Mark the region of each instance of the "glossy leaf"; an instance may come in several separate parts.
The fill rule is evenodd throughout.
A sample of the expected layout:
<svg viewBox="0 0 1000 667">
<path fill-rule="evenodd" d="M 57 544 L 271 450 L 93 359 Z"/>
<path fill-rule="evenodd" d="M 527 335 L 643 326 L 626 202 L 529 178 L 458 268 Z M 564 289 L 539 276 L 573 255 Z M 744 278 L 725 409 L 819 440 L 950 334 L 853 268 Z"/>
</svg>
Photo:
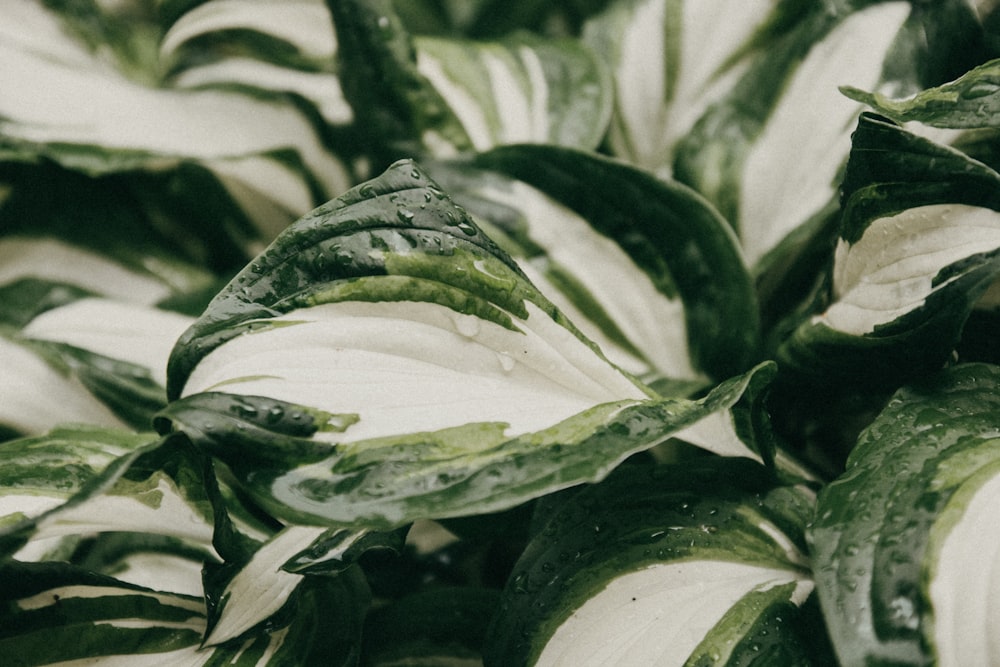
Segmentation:
<svg viewBox="0 0 1000 667">
<path fill-rule="evenodd" d="M 646 449 L 713 413 L 732 409 L 745 394 L 756 396 L 773 369 L 763 366 L 724 382 L 701 401 L 651 398 L 651 391 L 614 367 L 532 286 L 509 258 L 412 163 L 400 162 L 379 178 L 358 187 L 292 226 L 226 288 L 180 340 L 171 357 L 168 387 L 174 402 L 161 413 L 160 431 L 180 430 L 228 464 L 258 502 L 284 521 L 393 527 L 416 519 L 495 511 L 561 488 L 602 477 L 628 454 Z M 702 438 L 695 441 L 710 450 L 769 459 L 769 445 L 747 444 L 735 435 L 730 439 Z"/>
<path fill-rule="evenodd" d="M 895 99 L 878 92 L 867 92 L 851 87 L 845 87 L 842 93 L 871 107 L 876 111 L 898 122 L 917 121 L 934 127 L 967 129 L 996 127 L 1000 109 L 1000 61 L 992 60 L 971 70 L 955 80 L 936 87 L 924 90 L 906 98 Z"/>
<path fill-rule="evenodd" d="M 508 583 L 487 640 L 485 664 L 734 664 L 809 664 L 810 650 L 803 637 L 796 637 L 793 620 L 811 590 L 802 532 L 811 507 L 809 495 L 793 488 L 773 487 L 765 469 L 745 460 L 713 458 L 672 467 L 624 466 L 600 484 L 585 488 L 559 508 L 525 550 Z"/>
<path fill-rule="evenodd" d="M 887 663 L 902 665 L 989 664 L 1000 656 L 990 639 L 996 619 L 987 602 L 997 583 L 991 569 L 982 565 L 994 561 L 999 545 L 992 517 L 1000 468 L 996 445 L 1000 415 L 997 391 L 1000 373 L 994 365 L 971 364 L 954 367 L 898 391 L 877 419 L 863 432 L 849 460 L 846 473 L 820 493 L 816 519 L 810 533 L 819 597 L 840 659 L 844 664 Z"/>
<path fill-rule="evenodd" d="M 844 210 L 841 236 L 834 259 L 832 297 L 825 311 L 800 325 L 779 351 L 779 359 L 792 369 L 811 374 L 821 372 L 843 384 L 864 382 L 887 387 L 941 366 L 956 345 L 964 320 L 1000 269 L 1000 175 L 954 150 L 928 142 L 876 117 L 864 116 L 860 122 L 844 184 Z"/>
</svg>

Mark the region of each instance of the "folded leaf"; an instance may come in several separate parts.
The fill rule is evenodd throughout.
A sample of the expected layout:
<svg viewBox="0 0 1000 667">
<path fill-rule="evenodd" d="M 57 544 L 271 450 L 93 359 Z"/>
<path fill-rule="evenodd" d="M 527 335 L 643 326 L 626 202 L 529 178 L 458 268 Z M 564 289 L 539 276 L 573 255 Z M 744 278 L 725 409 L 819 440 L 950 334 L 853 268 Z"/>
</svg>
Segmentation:
<svg viewBox="0 0 1000 667">
<path fill-rule="evenodd" d="M 799 608 L 813 589 L 805 558 L 802 531 L 810 509 L 809 495 L 791 488 L 773 487 L 764 468 L 744 460 L 714 458 L 673 467 L 622 466 L 609 478 L 568 499 L 531 542 L 512 572 L 487 639 L 484 664 L 582 665 L 623 664 L 807 664 L 821 643 L 795 635 Z"/>
<path fill-rule="evenodd" d="M 540 429 L 601 402 L 648 397 L 643 387 L 607 362 L 524 277 L 513 262 L 412 163 L 399 162 L 378 179 L 358 187 L 299 221 L 233 280 L 177 343 L 168 366 L 168 392 L 171 397 L 216 390 L 260 395 L 341 414 L 360 415 L 341 441 L 457 426 L 470 422 L 514 421 L 510 435 Z M 438 396 L 436 409 L 427 409 L 428 391 Z"/>
<path fill-rule="evenodd" d="M 854 136 L 854 147 L 844 183 L 842 231 L 834 259 L 831 300 L 825 311 L 802 324 L 782 346 L 777 357 L 790 369 L 813 376 L 823 372 L 827 382 L 896 386 L 906 379 L 939 367 L 951 353 L 971 309 L 1000 271 L 1000 175 L 961 153 L 907 133 L 890 122 L 865 115 Z"/>
<path fill-rule="evenodd" d="M 850 456 L 846 472 L 819 494 L 817 517 L 810 531 L 818 594 L 842 664 L 946 665 L 989 664 L 1000 658 L 991 630 L 999 620 L 990 602 L 997 583 L 992 569 L 1000 544 L 993 517 L 1000 479 L 997 432 L 1000 421 L 1000 369 L 989 364 L 958 365 L 898 391 L 875 421 L 862 434 Z"/>
</svg>

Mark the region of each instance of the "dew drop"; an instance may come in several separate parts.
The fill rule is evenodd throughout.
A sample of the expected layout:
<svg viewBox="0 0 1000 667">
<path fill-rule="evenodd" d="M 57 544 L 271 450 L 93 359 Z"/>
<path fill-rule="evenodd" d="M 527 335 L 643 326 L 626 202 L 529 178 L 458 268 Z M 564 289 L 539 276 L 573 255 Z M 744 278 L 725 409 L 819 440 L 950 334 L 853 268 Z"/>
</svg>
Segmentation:
<svg viewBox="0 0 1000 667">
<path fill-rule="evenodd" d="M 410 223 L 414 218 L 414 213 L 410 210 L 403 208 L 397 209 L 397 217 L 401 222 L 406 223 Z"/>
<path fill-rule="evenodd" d="M 510 372 L 514 369 L 516 362 L 514 358 L 508 354 L 503 352 L 498 352 L 497 357 L 501 367 L 504 372 Z"/>
<path fill-rule="evenodd" d="M 238 415 L 244 418 L 251 419 L 257 416 L 258 412 L 257 409 L 252 406 L 248 405 L 242 405 L 237 408 Z"/>
<path fill-rule="evenodd" d="M 473 315 L 463 314 L 457 314 L 454 318 L 454 323 L 456 332 L 463 336 L 471 338 L 475 336 L 480 332 L 481 324 L 479 318 Z"/>
<path fill-rule="evenodd" d="M 894 624 L 912 630 L 916 630 L 919 625 L 919 618 L 916 612 L 913 602 L 909 597 L 901 596 L 892 600 L 889 606 L 891 611 L 891 618 Z"/>
</svg>

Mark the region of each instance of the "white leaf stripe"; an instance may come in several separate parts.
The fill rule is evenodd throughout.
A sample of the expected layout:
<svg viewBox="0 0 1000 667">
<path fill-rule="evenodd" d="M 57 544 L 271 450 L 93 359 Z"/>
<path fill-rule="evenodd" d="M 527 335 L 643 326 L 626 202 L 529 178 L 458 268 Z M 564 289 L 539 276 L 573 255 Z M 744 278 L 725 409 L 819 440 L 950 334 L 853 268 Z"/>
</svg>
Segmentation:
<svg viewBox="0 0 1000 667">
<path fill-rule="evenodd" d="M 822 209 L 836 195 L 837 177 L 850 151 L 851 135 L 861 105 L 841 95 L 837 86 L 851 84 L 867 89 L 875 88 L 880 82 L 884 59 L 911 10 L 909 2 L 884 2 L 851 14 L 825 38 L 811 48 L 806 58 L 796 69 L 761 133 L 755 140 L 742 169 L 738 226 L 748 264 L 754 265 L 790 232 Z"/>
<path fill-rule="evenodd" d="M 230 581 L 222 595 L 222 610 L 220 618 L 205 641 L 206 646 L 216 645 L 238 637 L 275 613 L 287 602 L 289 596 L 303 580 L 303 575 L 289 573 L 281 569 L 282 565 L 311 544 L 328 529 L 322 527 L 296 526 L 286 528 L 256 551 L 248 564 Z"/>
<path fill-rule="evenodd" d="M 303 55 L 320 60 L 331 59 L 336 51 L 336 40 L 329 11 L 321 0 L 287 0 L 272 4 L 242 0 L 213 0 L 199 5 L 187 12 L 171 26 L 160 45 L 161 57 L 168 58 L 188 41 L 210 33 L 242 29 L 262 33 L 284 41 L 296 47 Z"/>
<path fill-rule="evenodd" d="M 416 37 L 417 69 L 444 99 L 459 121 L 476 150 L 483 151 L 500 144 L 535 143 L 585 144 L 587 149 L 600 135 L 607 117 L 604 91 L 594 84 L 606 76 L 598 63 L 585 51 L 565 44 L 553 45 L 522 37 L 501 42 L 476 42 L 427 37 Z M 567 106 L 562 104 L 564 89 L 574 91 L 576 105 Z M 456 149 L 437 147 L 434 152 L 448 154 Z"/>
<path fill-rule="evenodd" d="M 929 636 L 939 665 L 952 666 L 979 664 L 996 664 L 1000 659 L 1000 640 L 994 630 L 1000 622 L 1000 609 L 996 604 L 1000 591 L 1000 535 L 996 529 L 996 508 L 1000 502 L 1000 474 L 995 463 L 966 481 L 947 503 L 931 530 L 928 561 L 924 568 L 928 579 L 927 595 L 931 603 Z M 917 609 L 899 609 L 900 614 L 908 611 L 916 619 Z"/>
<path fill-rule="evenodd" d="M 573 612 L 547 642 L 536 663 L 539 667 L 571 664 L 583 667 L 612 664 L 626 665 L 682 664 L 730 608 L 749 592 L 797 581 L 793 602 L 800 605 L 812 588 L 811 582 L 791 571 L 726 561 L 692 560 L 651 566 L 613 579 L 598 593 Z"/>
<path fill-rule="evenodd" d="M 343 434 L 316 434 L 346 441 L 433 430 L 477 422 L 509 423 L 508 436 L 539 430 L 600 403 L 628 398 L 647 398 L 645 392 L 576 337 L 528 302 L 529 318 L 519 322 L 521 333 L 436 304 L 412 302 L 340 302 L 299 310 L 271 320 L 298 323 L 232 339 L 203 358 L 185 384 L 185 395 L 206 391 L 239 377 L 249 380 L 224 384 L 227 392 L 266 396 L 335 413 L 357 413 L 361 419 Z"/>
<path fill-rule="evenodd" d="M 493 187 L 480 189 L 479 194 L 523 212 L 524 218 L 532 222 L 530 229 L 531 240 L 546 250 L 546 262 L 552 262 L 571 274 L 602 307 L 610 319 L 617 324 L 633 346 L 643 354 L 645 363 L 655 366 L 655 370 L 669 377 L 695 379 L 700 377 L 692 365 L 689 352 L 683 302 L 679 298 L 671 299 L 664 295 L 615 241 L 596 232 L 591 225 L 574 212 L 523 182 L 511 180 L 506 188 Z M 574 321 L 589 336 L 598 329 L 590 320 Z M 639 367 L 640 372 L 648 370 L 649 366 Z"/>
<path fill-rule="evenodd" d="M 92 395 L 75 377 L 62 374 L 25 347 L 0 336 L 0 365 L 3 369 L 4 381 L 0 386 L 0 423 L 24 435 L 34 435 L 42 433 L 61 423 L 76 422 L 108 427 L 125 428 L 125 424 L 106 406 Z"/>
<path fill-rule="evenodd" d="M 935 285 L 934 280 L 944 268 L 977 254 L 993 252 L 1000 248 L 1000 213 L 989 209 L 959 204 L 937 204 L 908 209 L 896 215 L 875 220 L 868 227 L 861 238 L 853 244 L 841 240 L 835 255 L 834 280 L 835 302 L 826 312 L 813 319 L 839 331 L 855 335 L 871 334 L 878 325 L 887 324 L 922 306 L 933 292 L 947 288 L 949 280 Z"/>
<path fill-rule="evenodd" d="M 54 58 L 47 50 L 28 46 L 18 37 L 0 40 L 0 58 L 8 65 L 0 71 L 0 87 L 9 93 L 0 98 L 0 115 L 5 135 L 15 141 L 62 147 L 58 150 L 93 147 L 112 158 L 119 150 L 134 159 L 143 154 L 149 167 L 171 166 L 178 159 L 198 159 L 210 165 L 212 160 L 237 158 L 286 150 L 296 151 L 320 187 L 330 192 L 346 190 L 345 167 L 326 149 L 309 119 L 290 101 L 265 99 L 230 90 L 208 89 L 198 91 L 143 87 L 80 47 Z M 60 17 L 32 3 L 16 3 L 16 11 L 5 6 L 4 37 L 22 31 L 26 34 L 58 35 Z M 46 49 L 66 49 L 67 39 L 58 44 L 45 42 Z M 86 106 L 74 103 L 80 99 L 89 100 Z"/>
<path fill-rule="evenodd" d="M 75 598 L 86 599 L 91 599 L 129 595 L 140 595 L 156 601 L 162 605 L 171 613 L 171 609 L 179 609 L 189 611 L 191 619 L 204 618 L 204 602 L 197 598 L 190 599 L 180 596 L 160 593 L 153 591 L 141 591 L 121 587 L 86 585 L 70 585 L 48 589 L 33 596 L 23 598 L 16 600 L 16 605 L 19 609 L 27 611 L 43 608 L 58 602 Z"/>
<path fill-rule="evenodd" d="M 172 293 L 168 284 L 152 275 L 133 271 L 106 257 L 55 238 L 7 236 L 0 240 L 0 285 L 5 285 L 24 278 L 33 278 L 69 284 L 99 294 L 129 302 L 150 305 L 167 297 Z"/>
<path fill-rule="evenodd" d="M 631 2 L 612 3 L 604 13 L 588 22 L 583 39 L 599 54 L 605 57 L 615 72 L 616 108 L 610 137 L 615 153 L 649 170 L 669 173 L 674 144 L 732 84 L 742 67 L 728 62 L 770 14 L 775 0 L 727 0 L 673 3 L 668 0 L 640 0 Z"/>
<path fill-rule="evenodd" d="M 137 497 L 117 495 L 112 492 L 92 497 L 83 502 L 52 513 L 40 519 L 35 535 L 37 539 L 62 535 L 83 534 L 100 531 L 116 531 L 151 532 L 192 540 L 209 548 L 212 543 L 213 523 L 185 501 L 185 496 L 167 476 L 160 476 L 155 488 L 147 490 Z"/>
<path fill-rule="evenodd" d="M 175 341 L 194 322 L 193 318 L 172 312 L 104 299 L 82 299 L 65 306 L 47 311 L 33 319 L 23 330 L 24 335 L 31 338 L 65 343 L 115 359 L 126 361 L 148 369 L 154 380 L 162 386 L 166 385 L 166 363 Z"/>
</svg>

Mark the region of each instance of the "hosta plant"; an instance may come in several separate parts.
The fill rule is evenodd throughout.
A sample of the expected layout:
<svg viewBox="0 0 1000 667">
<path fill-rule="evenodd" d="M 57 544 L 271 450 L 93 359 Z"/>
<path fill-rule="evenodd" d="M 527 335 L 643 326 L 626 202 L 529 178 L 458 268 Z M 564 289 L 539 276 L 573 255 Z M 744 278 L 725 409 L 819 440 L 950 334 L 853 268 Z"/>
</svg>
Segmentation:
<svg viewBox="0 0 1000 667">
<path fill-rule="evenodd" d="M 1000 665 L 995 605 L 1000 539 L 992 513 L 1000 493 L 1000 356 L 996 349 L 1000 263 L 1000 63 L 993 3 L 964 0 L 617 0 L 414 2 L 378 0 L 17 1 L 0 6 L 0 562 L 0 662 L 6 665 Z"/>
</svg>

